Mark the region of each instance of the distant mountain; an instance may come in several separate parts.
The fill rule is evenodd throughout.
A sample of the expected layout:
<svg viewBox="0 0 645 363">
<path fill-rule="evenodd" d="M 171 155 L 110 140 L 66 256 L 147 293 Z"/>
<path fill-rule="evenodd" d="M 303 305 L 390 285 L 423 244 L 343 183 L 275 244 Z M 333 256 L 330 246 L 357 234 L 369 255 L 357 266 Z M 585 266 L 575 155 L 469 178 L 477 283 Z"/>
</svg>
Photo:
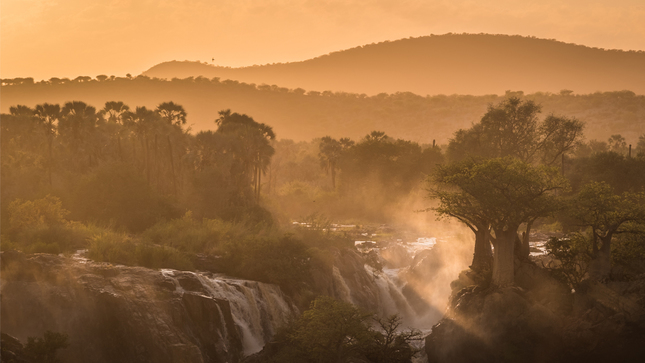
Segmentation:
<svg viewBox="0 0 645 363">
<path fill-rule="evenodd" d="M 230 79 L 248 83 L 275 85 L 291 88 L 303 88 L 308 90 L 362 93 L 373 95 L 380 93 L 410 92 L 421 95 L 452 94 L 469 94 L 473 95 L 502 94 L 507 90 L 533 92 L 557 92 L 567 88 L 578 93 L 629 90 L 645 95 L 645 52 L 605 50 L 551 40 L 517 36 L 478 34 L 447 34 L 405 39 L 362 46 L 299 62 L 235 68 L 219 67 L 197 62 L 175 61 L 161 63 L 144 72 L 146 76 L 170 79 L 202 76 L 210 78 Z"/>
</svg>

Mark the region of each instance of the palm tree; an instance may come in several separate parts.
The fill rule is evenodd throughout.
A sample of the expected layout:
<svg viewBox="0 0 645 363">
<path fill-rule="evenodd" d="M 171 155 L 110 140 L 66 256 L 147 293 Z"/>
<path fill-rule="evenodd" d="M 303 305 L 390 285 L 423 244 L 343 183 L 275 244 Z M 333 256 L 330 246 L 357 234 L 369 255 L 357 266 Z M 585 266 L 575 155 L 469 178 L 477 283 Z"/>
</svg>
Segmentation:
<svg viewBox="0 0 645 363">
<path fill-rule="evenodd" d="M 87 152 L 90 166 L 94 165 L 93 156 L 95 160 L 95 150 L 91 150 L 95 143 L 92 139 L 95 129 L 98 115 L 95 108 L 80 101 L 72 101 L 65 104 L 61 111 L 61 117 L 58 124 L 58 129 L 59 133 L 67 142 L 73 154 L 77 154 L 82 151 Z"/>
<path fill-rule="evenodd" d="M 171 101 L 162 103 L 157 107 L 156 112 L 165 120 L 170 124 L 180 126 L 186 123 L 186 119 L 187 115 L 186 112 L 182 106 Z"/>
<path fill-rule="evenodd" d="M 107 122 L 113 122 L 119 124 L 124 124 L 124 117 L 127 115 L 130 108 L 121 101 L 110 101 L 105 103 L 105 107 L 100 111 L 100 115 L 105 118 L 107 118 Z"/>
<path fill-rule="evenodd" d="M 237 142 L 234 152 L 237 158 L 242 165 L 242 169 L 246 175 L 244 179 L 252 181 L 256 202 L 259 202 L 261 183 L 261 175 L 266 172 L 268 166 L 271 158 L 275 151 L 271 144 L 271 140 L 275 140 L 275 134 L 270 126 L 257 122 L 245 114 L 231 113 L 230 109 L 219 112 L 220 117 L 214 121 L 219 126 L 217 133 L 234 134 Z M 252 173 L 252 177 L 247 176 L 249 172 Z"/>
<path fill-rule="evenodd" d="M 61 110 L 60 105 L 44 103 L 35 107 L 35 114 L 44 130 L 47 138 L 49 159 L 48 168 L 48 175 L 50 186 L 52 185 L 52 175 L 53 153 L 52 147 L 54 135 L 56 134 L 56 128 L 61 116 Z"/>
<path fill-rule="evenodd" d="M 153 131 L 156 126 L 155 124 L 159 116 L 153 111 L 148 109 L 145 107 L 136 107 L 135 111 L 132 115 L 132 120 L 134 127 L 135 133 L 139 138 L 141 142 L 143 153 L 144 151 L 144 161 L 147 181 L 150 183 L 150 172 L 149 141 L 148 137 Z"/>
<path fill-rule="evenodd" d="M 319 146 L 319 158 L 321 166 L 325 171 L 330 172 L 332 181 L 332 189 L 336 189 L 335 181 L 336 177 L 336 172 L 338 163 L 347 149 L 353 145 L 353 141 L 347 138 L 343 138 L 339 141 L 334 139 L 329 136 L 326 136 L 321 139 Z"/>
</svg>

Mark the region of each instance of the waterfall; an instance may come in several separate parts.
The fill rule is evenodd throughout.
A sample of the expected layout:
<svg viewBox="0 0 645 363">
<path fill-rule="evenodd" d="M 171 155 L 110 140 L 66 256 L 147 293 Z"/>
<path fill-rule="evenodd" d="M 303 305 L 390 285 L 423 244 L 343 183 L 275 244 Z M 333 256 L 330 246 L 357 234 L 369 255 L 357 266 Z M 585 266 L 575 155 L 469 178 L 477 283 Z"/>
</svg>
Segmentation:
<svg viewBox="0 0 645 363">
<path fill-rule="evenodd" d="M 209 276 L 199 273 L 188 272 L 196 277 L 201 283 L 209 297 L 224 300 L 230 304 L 231 314 L 242 341 L 244 355 L 249 355 L 260 351 L 268 340 L 275 334 L 278 328 L 285 325 L 298 314 L 298 310 L 286 297 L 278 286 L 259 282 L 232 278 L 222 275 L 215 275 Z M 175 280 L 177 288 L 181 292 L 181 287 L 175 278 L 175 271 L 166 269 L 161 271 L 165 276 Z"/>
</svg>

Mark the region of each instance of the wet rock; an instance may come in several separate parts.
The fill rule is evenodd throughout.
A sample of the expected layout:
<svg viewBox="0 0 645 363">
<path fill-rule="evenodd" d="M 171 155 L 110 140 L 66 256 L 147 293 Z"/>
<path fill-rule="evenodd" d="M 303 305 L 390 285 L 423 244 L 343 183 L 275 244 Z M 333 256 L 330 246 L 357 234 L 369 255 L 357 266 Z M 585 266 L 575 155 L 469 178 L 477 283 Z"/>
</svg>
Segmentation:
<svg viewBox="0 0 645 363">
<path fill-rule="evenodd" d="M 187 291 L 198 292 L 206 294 L 204 287 L 201 282 L 197 277 L 197 276 L 191 273 L 187 272 L 179 272 L 175 273 L 175 277 L 179 284 L 183 289 Z"/>
<path fill-rule="evenodd" d="M 31 363 L 32 361 L 24 352 L 24 348 L 21 342 L 16 338 L 10 335 L 5 333 L 0 333 L 0 361 L 8 363 Z"/>
<path fill-rule="evenodd" d="M 220 279 L 217 284 L 206 277 L 198 278 L 196 274 L 176 271 L 164 272 L 138 267 L 117 266 L 50 255 L 26 255 L 2 252 L 1 329 L 23 341 L 32 336 L 41 336 L 47 330 L 68 334 L 70 347 L 58 353 L 63 362 L 183 362 L 190 363 L 213 362 L 239 362 L 246 348 L 244 341 L 255 339 L 259 345 L 276 330 L 276 326 L 285 323 L 295 311 L 276 286 L 253 282 L 247 286 L 244 295 L 237 288 L 245 283 L 241 280 L 224 281 Z M 235 320 L 231 304 L 226 298 L 235 299 L 238 319 L 246 324 L 247 334 Z M 271 297 L 271 312 L 261 300 Z M 244 311 L 246 307 L 253 310 L 252 314 Z M 258 327 L 249 333 L 251 324 Z"/>
</svg>

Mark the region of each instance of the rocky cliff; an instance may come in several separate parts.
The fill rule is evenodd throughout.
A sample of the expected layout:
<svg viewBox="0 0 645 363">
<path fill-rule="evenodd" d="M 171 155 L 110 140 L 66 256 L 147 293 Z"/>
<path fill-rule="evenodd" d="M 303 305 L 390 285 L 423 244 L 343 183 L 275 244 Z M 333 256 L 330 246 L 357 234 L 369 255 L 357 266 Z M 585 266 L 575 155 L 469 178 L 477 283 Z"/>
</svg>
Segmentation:
<svg viewBox="0 0 645 363">
<path fill-rule="evenodd" d="M 118 266 L 45 254 L 25 255 L 15 252 L 2 252 L 2 332 L 10 334 L 25 342 L 28 336 L 40 336 L 47 330 L 68 334 L 70 346 L 59 354 L 64 362 L 237 362 L 244 355 L 259 350 L 276 329 L 297 313 L 295 308 L 276 286 L 250 281 L 232 279 L 217 275 L 167 270 L 160 271 L 137 267 Z"/>
<path fill-rule="evenodd" d="M 542 270 L 531 264 L 522 264 L 516 272 L 516 286 L 502 289 L 492 289 L 477 283 L 482 280 L 471 271 L 466 271 L 452 284 L 453 292 L 446 316 L 434 326 L 431 334 L 427 336 L 425 348 L 429 362 L 598 362 L 618 361 L 623 362 L 642 361 L 645 353 L 645 274 L 631 281 L 584 285 L 574 292 L 552 279 Z"/>
<path fill-rule="evenodd" d="M 405 258 L 415 263 L 410 267 L 386 268 L 381 271 L 365 264 L 365 259 L 357 250 L 332 248 L 327 265 L 315 267 L 308 291 L 287 296 L 275 285 L 229 277 L 217 273 L 151 269 L 93 262 L 78 255 L 68 257 L 46 254 L 28 255 L 13 251 L 2 252 L 1 331 L 25 343 L 28 337 L 38 337 L 49 331 L 68 334 L 69 348 L 60 350 L 59 356 L 63 362 L 238 362 L 244 357 L 260 351 L 278 330 L 307 306 L 307 300 L 318 295 L 325 295 L 357 305 L 364 310 L 383 316 L 399 314 L 407 327 L 422 328 L 419 323 L 430 326 L 437 321 L 443 308 L 431 300 L 435 297 L 419 287 L 422 280 L 433 286 L 432 280 L 443 267 L 439 252 L 426 251 L 415 259 Z"/>
</svg>

